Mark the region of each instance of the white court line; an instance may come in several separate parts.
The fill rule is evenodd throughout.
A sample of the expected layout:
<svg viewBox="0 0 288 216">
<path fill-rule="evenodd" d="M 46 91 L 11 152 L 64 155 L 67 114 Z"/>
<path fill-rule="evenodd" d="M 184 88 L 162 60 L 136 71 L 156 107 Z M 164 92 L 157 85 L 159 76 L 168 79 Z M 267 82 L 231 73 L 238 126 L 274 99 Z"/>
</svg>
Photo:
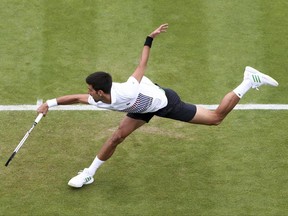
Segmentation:
<svg viewBox="0 0 288 216">
<path fill-rule="evenodd" d="M 50 111 L 55 110 L 74 110 L 78 111 L 93 110 L 105 110 L 103 109 L 97 108 L 96 106 L 88 105 L 61 105 L 49 109 Z M 36 111 L 38 105 L 0 105 L 0 111 Z"/>
<path fill-rule="evenodd" d="M 238 110 L 288 110 L 288 104 L 239 104 L 233 109 Z M 106 109 L 101 109 L 91 105 L 68 105 L 62 106 L 61 105 L 56 107 L 50 108 L 51 112 L 53 110 L 66 110 L 79 111 L 100 110 L 104 110 Z M 36 111 L 38 105 L 0 105 L 0 111 Z M 211 105 L 199 104 L 199 106 L 202 106 L 208 109 L 214 110 L 219 106 L 217 105 Z"/>
</svg>

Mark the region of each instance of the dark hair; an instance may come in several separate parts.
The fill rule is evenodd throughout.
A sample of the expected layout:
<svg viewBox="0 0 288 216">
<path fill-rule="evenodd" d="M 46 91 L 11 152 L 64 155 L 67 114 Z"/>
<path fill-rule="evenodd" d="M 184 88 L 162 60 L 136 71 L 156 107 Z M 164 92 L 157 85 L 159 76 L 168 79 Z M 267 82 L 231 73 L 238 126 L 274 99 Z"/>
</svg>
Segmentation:
<svg viewBox="0 0 288 216">
<path fill-rule="evenodd" d="M 105 72 L 99 71 L 91 74 L 86 78 L 86 82 L 87 84 L 92 86 L 95 91 L 101 90 L 105 93 L 106 93 L 110 94 L 112 85 L 112 78 L 110 74 Z"/>
</svg>

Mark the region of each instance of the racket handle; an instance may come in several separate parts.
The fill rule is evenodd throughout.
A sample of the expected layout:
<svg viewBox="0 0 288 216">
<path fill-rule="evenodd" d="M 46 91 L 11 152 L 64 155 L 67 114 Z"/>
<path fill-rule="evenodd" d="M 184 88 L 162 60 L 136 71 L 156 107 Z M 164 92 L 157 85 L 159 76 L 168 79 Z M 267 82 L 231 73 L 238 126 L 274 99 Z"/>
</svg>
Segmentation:
<svg viewBox="0 0 288 216">
<path fill-rule="evenodd" d="M 35 122 L 37 125 L 43 116 L 43 113 L 40 113 L 35 120 Z"/>
</svg>

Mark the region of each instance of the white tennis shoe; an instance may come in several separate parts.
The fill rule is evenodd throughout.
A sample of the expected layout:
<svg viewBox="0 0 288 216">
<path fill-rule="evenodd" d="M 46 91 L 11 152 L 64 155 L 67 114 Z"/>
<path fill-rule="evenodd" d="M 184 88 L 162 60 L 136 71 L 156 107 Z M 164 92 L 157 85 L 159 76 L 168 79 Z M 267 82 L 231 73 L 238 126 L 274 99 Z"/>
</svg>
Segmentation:
<svg viewBox="0 0 288 216">
<path fill-rule="evenodd" d="M 81 188 L 83 185 L 90 184 L 94 182 L 94 180 L 93 176 L 89 173 L 87 168 L 86 168 L 83 170 L 79 171 L 77 176 L 73 177 L 68 183 L 69 186 L 77 188 Z"/>
<path fill-rule="evenodd" d="M 252 85 L 252 89 L 253 88 L 258 90 L 258 86 L 259 87 L 263 85 L 278 86 L 278 82 L 276 80 L 269 76 L 260 72 L 257 70 L 249 66 L 248 65 L 245 69 L 244 75 L 244 79 L 249 79 Z"/>
</svg>

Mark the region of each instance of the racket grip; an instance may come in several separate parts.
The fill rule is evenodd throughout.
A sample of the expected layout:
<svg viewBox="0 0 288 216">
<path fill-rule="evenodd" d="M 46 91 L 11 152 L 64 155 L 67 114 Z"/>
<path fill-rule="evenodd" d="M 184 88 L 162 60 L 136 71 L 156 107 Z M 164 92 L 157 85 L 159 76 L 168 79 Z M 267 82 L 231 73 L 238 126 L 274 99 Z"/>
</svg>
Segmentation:
<svg viewBox="0 0 288 216">
<path fill-rule="evenodd" d="M 40 113 L 35 120 L 35 122 L 37 125 L 43 116 L 43 113 Z"/>
</svg>

